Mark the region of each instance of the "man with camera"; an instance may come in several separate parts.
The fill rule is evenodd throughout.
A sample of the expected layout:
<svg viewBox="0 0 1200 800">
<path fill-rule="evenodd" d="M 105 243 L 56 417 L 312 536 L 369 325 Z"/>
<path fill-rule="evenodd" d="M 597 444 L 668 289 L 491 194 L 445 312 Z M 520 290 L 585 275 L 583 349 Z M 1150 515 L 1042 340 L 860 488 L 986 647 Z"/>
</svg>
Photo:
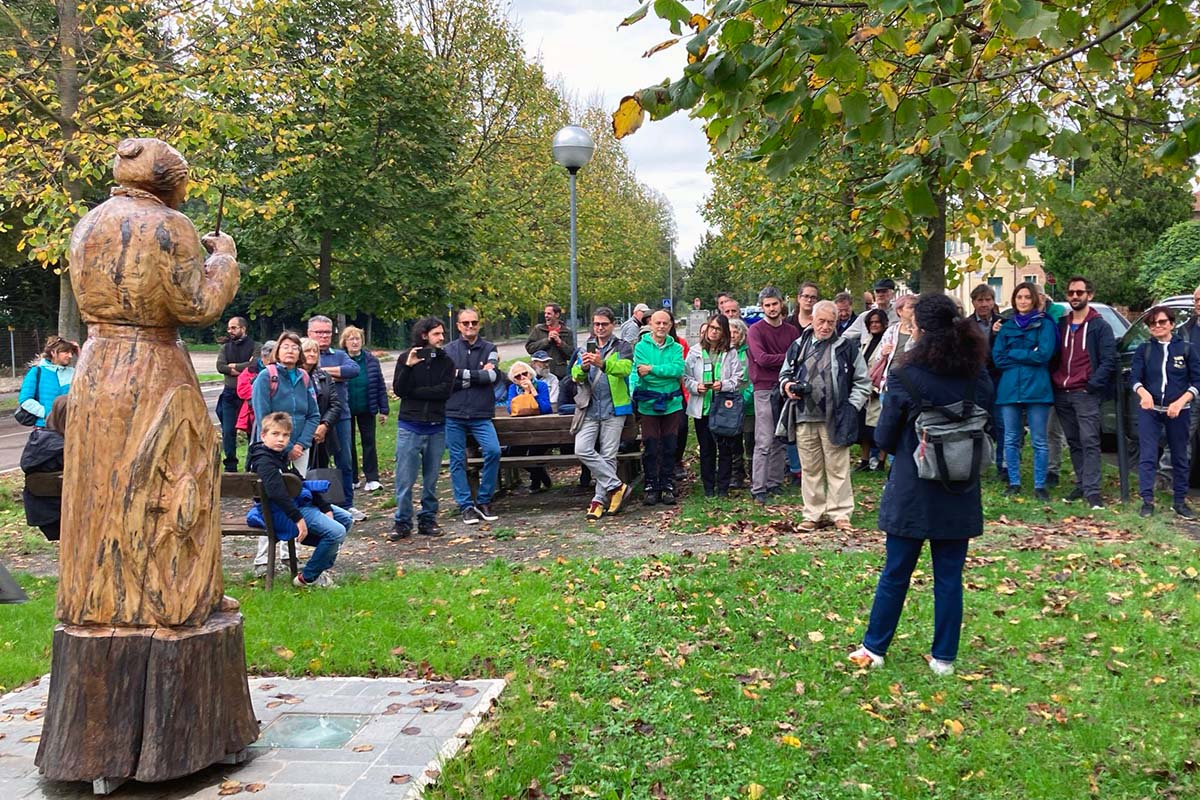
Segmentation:
<svg viewBox="0 0 1200 800">
<path fill-rule="evenodd" d="M 851 480 L 849 447 L 858 437 L 858 413 L 869 399 L 871 382 L 863 357 L 856 341 L 836 336 L 837 308 L 833 302 L 823 301 L 814 305 L 811 326 L 789 348 L 780 371 L 780 389 L 787 402 L 780 424 L 796 442 L 801 461 L 804 510 L 803 530 L 812 531 L 831 523 L 840 531 L 852 531 L 850 519 L 854 504 Z"/>
</svg>

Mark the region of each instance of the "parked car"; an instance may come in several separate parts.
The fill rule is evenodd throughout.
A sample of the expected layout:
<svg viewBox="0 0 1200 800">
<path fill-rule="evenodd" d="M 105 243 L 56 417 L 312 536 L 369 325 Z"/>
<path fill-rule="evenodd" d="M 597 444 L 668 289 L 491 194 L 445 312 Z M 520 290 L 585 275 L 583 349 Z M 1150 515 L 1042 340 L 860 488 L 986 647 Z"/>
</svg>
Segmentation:
<svg viewBox="0 0 1200 800">
<path fill-rule="evenodd" d="M 1089 305 L 1098 311 L 1104 320 L 1108 322 L 1114 333 L 1115 339 L 1120 340 L 1124 333 L 1130 328 L 1131 324 L 1128 319 L 1107 304 L 1094 302 Z M 1067 302 L 1058 301 L 1053 304 L 1065 313 L 1070 313 L 1070 306 Z"/>
</svg>

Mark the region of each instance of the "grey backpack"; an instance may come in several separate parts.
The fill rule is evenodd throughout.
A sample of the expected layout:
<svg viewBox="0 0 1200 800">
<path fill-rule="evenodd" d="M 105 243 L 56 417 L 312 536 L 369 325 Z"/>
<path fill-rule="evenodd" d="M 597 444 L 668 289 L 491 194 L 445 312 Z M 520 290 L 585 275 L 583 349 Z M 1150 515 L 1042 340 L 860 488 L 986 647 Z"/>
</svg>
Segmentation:
<svg viewBox="0 0 1200 800">
<path fill-rule="evenodd" d="M 962 494 L 972 489 L 979 481 L 983 465 L 993 462 L 996 447 L 986 429 L 990 419 L 988 412 L 975 404 L 975 385 L 973 381 L 970 395 L 963 400 L 946 405 L 936 405 L 924 400 L 904 369 L 892 371 L 912 397 L 918 412 L 914 422 L 918 443 L 913 455 L 919 478 L 939 481 L 945 490 L 954 494 Z"/>
</svg>

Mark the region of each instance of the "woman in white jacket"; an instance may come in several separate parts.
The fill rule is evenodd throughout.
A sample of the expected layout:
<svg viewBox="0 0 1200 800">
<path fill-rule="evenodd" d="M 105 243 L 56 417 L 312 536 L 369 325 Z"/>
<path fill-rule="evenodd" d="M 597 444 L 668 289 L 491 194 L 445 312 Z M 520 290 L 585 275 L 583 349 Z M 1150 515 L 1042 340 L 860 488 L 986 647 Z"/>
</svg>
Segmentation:
<svg viewBox="0 0 1200 800">
<path fill-rule="evenodd" d="M 732 348 L 728 319 L 717 313 L 711 317 L 701 329 L 699 346 L 692 348 L 685 361 L 684 383 L 689 395 L 685 413 L 693 419 L 700 450 L 700 473 L 706 497 L 727 496 L 731 479 L 733 454 L 738 444 L 737 437 L 716 436 L 710 431 L 708 414 L 716 392 L 741 392 L 746 383 L 745 372 L 736 349 Z"/>
</svg>

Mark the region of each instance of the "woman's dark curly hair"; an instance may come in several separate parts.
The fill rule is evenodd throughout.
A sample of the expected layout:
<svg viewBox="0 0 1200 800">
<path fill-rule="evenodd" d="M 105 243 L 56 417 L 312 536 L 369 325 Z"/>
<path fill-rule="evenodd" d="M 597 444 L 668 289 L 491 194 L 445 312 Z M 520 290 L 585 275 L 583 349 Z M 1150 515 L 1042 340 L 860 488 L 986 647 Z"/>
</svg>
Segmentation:
<svg viewBox="0 0 1200 800">
<path fill-rule="evenodd" d="M 874 308 L 867 310 L 864 314 L 863 329 L 866 335 L 870 336 L 870 326 L 872 319 L 879 318 L 885 332 L 890 323 L 887 312 L 881 309 Z"/>
<path fill-rule="evenodd" d="M 923 367 L 939 375 L 951 375 L 974 378 L 985 365 L 987 357 L 987 343 L 974 322 L 962 315 L 953 299 L 944 294 L 932 294 L 921 295 L 914 308 L 915 322 L 920 334 L 914 347 L 903 356 L 903 364 Z"/>
</svg>

